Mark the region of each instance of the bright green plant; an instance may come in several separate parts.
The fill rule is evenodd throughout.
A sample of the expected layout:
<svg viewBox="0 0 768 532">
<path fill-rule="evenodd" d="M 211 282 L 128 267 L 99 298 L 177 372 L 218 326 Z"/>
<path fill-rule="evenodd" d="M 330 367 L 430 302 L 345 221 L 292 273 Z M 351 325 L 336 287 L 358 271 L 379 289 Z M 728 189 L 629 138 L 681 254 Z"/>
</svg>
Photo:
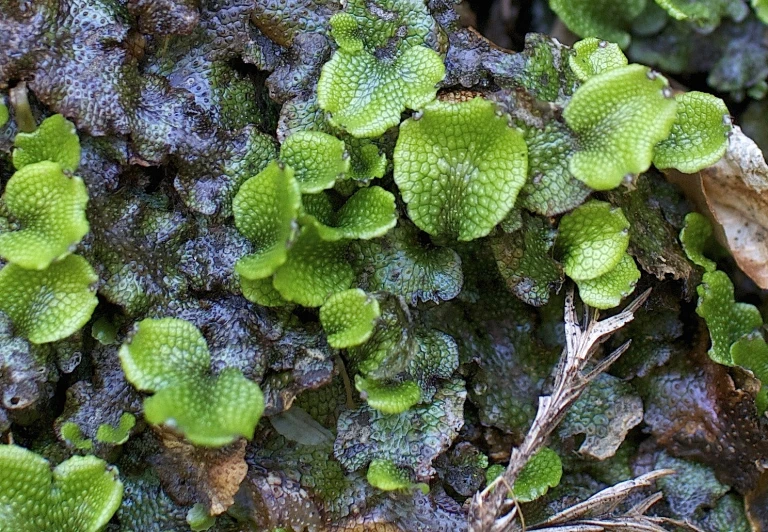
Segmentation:
<svg viewBox="0 0 768 532">
<path fill-rule="evenodd" d="M 629 223 L 620 208 L 612 207 L 609 203 L 593 200 L 584 204 L 562 218 L 559 225 L 558 244 L 563 253 L 563 268 L 566 274 L 578 284 L 581 299 L 589 305 L 601 309 L 611 308 L 618 305 L 622 298 L 630 294 L 640 277 L 640 273 L 632 257 L 626 253 L 629 242 Z"/>
<path fill-rule="evenodd" d="M 694 212 L 686 215 L 685 220 L 685 224 L 680 234 L 680 240 L 684 250 L 689 259 L 695 264 L 701 267 L 707 272 L 716 271 L 716 263 L 704 255 L 705 246 L 713 233 L 712 227 L 709 221 L 703 215 Z"/>
<path fill-rule="evenodd" d="M 630 41 L 630 36 L 627 31 L 632 20 L 642 12 L 646 4 L 646 0 L 632 0 L 618 3 L 611 0 L 550 0 L 550 6 L 564 23 L 574 32 L 582 37 L 596 37 L 617 43 L 622 48 L 626 48 Z"/>
<path fill-rule="evenodd" d="M 509 489 L 517 502 L 536 501 L 515 514 L 521 528 L 578 527 L 586 521 L 649 529 L 668 524 L 632 502 L 664 473 L 654 472 L 614 489 L 638 461 L 681 468 L 683 479 L 665 485 L 664 515 L 704 530 L 748 530 L 743 493 L 751 493 L 765 452 L 749 391 L 761 413 L 768 406 L 768 349 L 752 310 L 737 303 L 707 252 L 709 227 L 692 218 L 677 238 L 688 203 L 653 165 L 691 172 L 717 162 L 729 134 L 727 112 L 720 101 L 697 93 L 676 94 L 661 76 L 634 61 L 698 86 L 706 76 L 719 77 L 730 98 L 766 92 L 764 28 L 752 14 L 740 23 L 735 5 L 747 0 L 551 0 L 563 23 L 588 37 L 570 47 L 544 34 L 526 34 L 524 50 L 509 53 L 456 21 L 455 3 L 443 0 L 82 2 L 64 18 L 51 2 L 37 2 L 30 13 L 10 2 L 0 32 L 14 46 L 0 62 L 0 78 L 28 81 L 0 93 L 11 100 L 14 123 L 0 129 L 7 204 L 0 210 L 0 242 L 21 236 L 41 217 L 34 236 L 46 245 L 43 254 L 29 237 L 17 246 L 0 278 L 0 431 L 59 461 L 71 452 L 116 456 L 127 489 L 109 530 L 466 529 L 516 528 L 503 499 Z M 91 195 L 87 210 L 90 236 L 51 229 L 69 210 L 56 208 L 71 193 L 24 216 L 11 209 L 13 184 L 40 165 L 57 168 L 60 184 L 83 177 Z M 713 336 L 713 349 L 746 372 L 716 367 L 690 356 L 698 317 L 692 316 L 691 288 L 705 271 L 698 307 Z M 701 462 L 706 479 L 685 462 L 645 451 L 669 443 L 669 427 L 693 422 L 685 417 L 711 417 L 711 434 L 722 446 L 677 430 L 671 434 L 677 451 Z M 605 317 L 598 324 L 578 323 L 583 306 L 609 309 L 642 285 L 652 289 L 641 303 Z M 76 291 L 59 287 L 61 266 L 83 260 L 94 267 Z M 510 456 L 506 483 L 496 482 L 483 494 L 488 456 Z M 84 291 L 101 304 L 69 326 L 59 324 Z M 51 345 L 31 345 L 40 317 L 58 319 Z M 617 377 L 592 371 L 611 349 L 633 340 L 611 370 Z M 83 131 L 81 152 L 73 124 L 54 116 L 35 130 L 37 117 L 64 112 Z M 42 276 L 33 298 L 21 289 L 30 275 Z M 765 295 L 740 282 L 738 293 L 762 301 Z M 28 202 L 43 184 L 37 181 L 17 196 Z M 38 266 L 17 254 L 45 255 Z M 687 498 L 704 487 L 704 505 Z M 537 27 L 554 20 L 536 10 Z M 541 442 L 553 441 L 566 464 Z M 590 503 L 610 496 L 610 510 Z M 688 10 L 682 21 L 671 18 L 673 9 Z M 50 412 L 62 412 L 50 430 Z"/>
<path fill-rule="evenodd" d="M 730 349 L 730 353 L 734 363 L 751 371 L 754 375 L 761 383 L 761 387 L 756 396 L 755 401 L 758 412 L 761 415 L 768 410 L 768 344 L 760 333 L 752 333 L 741 338 L 732 344 Z"/>
<path fill-rule="evenodd" d="M 390 491 L 406 489 L 412 484 L 410 476 L 406 470 L 397 466 L 397 465 L 389 460 L 375 459 L 369 463 L 366 477 L 369 483 L 374 487 L 384 491 Z"/>
<path fill-rule="evenodd" d="M 88 199 L 86 187 L 80 178 L 65 175 L 58 163 L 47 161 L 24 164 L 8 181 L 2 199 L 6 211 L 18 229 L 0 234 L 0 257 L 25 269 L 44 270 L 54 261 L 67 255 L 89 230 L 89 225 L 85 215 L 85 210 Z"/>
<path fill-rule="evenodd" d="M 80 428 L 76 423 L 71 422 L 67 422 L 62 425 L 60 431 L 61 436 L 67 444 L 79 450 L 89 451 L 93 449 L 93 441 L 90 439 L 85 437 Z"/>
<path fill-rule="evenodd" d="M 235 268 L 241 279 L 241 289 L 247 298 L 262 305 L 277 306 L 290 302 L 312 307 L 321 306 L 330 295 L 349 288 L 354 278 L 352 267 L 344 257 L 350 240 L 379 238 L 396 224 L 394 195 L 379 187 L 361 188 L 336 211 L 326 193 L 301 196 L 293 168 L 274 161 L 266 169 L 243 184 L 232 203 L 237 228 L 255 244 L 256 252 L 239 259 Z"/>
<path fill-rule="evenodd" d="M 763 321 L 758 309 L 751 304 L 735 302 L 733 284 L 725 273 L 721 271 L 713 271 L 704 273 L 702 282 L 697 289 L 699 299 L 696 312 L 705 319 L 710 333 L 712 344 L 708 353 L 711 358 L 721 364 L 730 365 L 734 364 L 731 354 L 731 347 L 733 343 L 762 326 Z"/>
<path fill-rule="evenodd" d="M 99 425 L 95 438 L 97 442 L 113 445 L 123 445 L 129 438 L 131 429 L 133 429 L 136 423 L 136 417 L 129 413 L 123 413 L 120 418 L 117 426 L 112 426 L 106 423 Z M 94 442 L 90 438 L 86 438 L 79 426 L 73 422 L 66 422 L 61 425 L 60 432 L 61 436 L 68 445 L 80 450 L 92 450 L 94 446 Z"/>
<path fill-rule="evenodd" d="M 281 146 L 280 159 L 294 170 L 301 194 L 316 193 L 334 186 L 337 180 L 343 177 L 350 167 L 350 161 L 349 156 L 346 152 L 344 142 L 328 134 L 316 131 L 300 131 L 286 138 Z"/>
<path fill-rule="evenodd" d="M 710 31 L 720 24 L 721 17 L 727 16 L 735 20 L 743 20 L 749 12 L 746 3 L 718 0 L 702 0 L 694 2 L 687 0 L 656 0 L 657 4 L 661 6 L 671 17 L 677 20 L 688 20 L 704 31 Z"/>
<path fill-rule="evenodd" d="M 396 414 L 404 412 L 419 402 L 421 398 L 421 391 L 417 383 L 412 381 L 405 381 L 397 383 L 386 383 L 364 378 L 358 374 L 355 378 L 355 386 L 369 406 L 385 414 Z"/>
<path fill-rule="evenodd" d="M 235 267 L 237 272 L 243 279 L 254 280 L 263 279 L 273 274 L 276 269 L 286 261 L 288 243 L 293 239 L 295 231 L 294 227 L 300 206 L 300 196 L 299 187 L 294 177 L 293 169 L 274 161 L 258 174 L 247 181 L 241 186 L 233 202 L 233 211 L 237 228 L 254 244 L 255 252 L 240 259 Z"/>
<path fill-rule="evenodd" d="M 64 172 L 74 172 L 80 164 L 81 150 L 79 140 L 73 123 L 67 120 L 59 113 L 46 119 L 31 133 L 18 132 L 14 140 L 13 164 L 18 171 L 28 165 L 44 161 L 56 162 Z"/>
<path fill-rule="evenodd" d="M 593 279 L 609 272 L 620 263 L 629 243 L 629 223 L 621 210 L 605 202 L 593 200 L 584 204 L 562 218 L 558 228 L 558 244 L 563 250 L 563 267 L 566 274 L 575 281 Z"/>
<path fill-rule="evenodd" d="M 0 309 L 9 316 L 18 332 L 34 343 L 43 343 L 52 342 L 69 336 L 85 325 L 89 319 L 98 302 L 95 292 L 95 284 L 98 278 L 90 264 L 80 256 L 70 255 L 62 260 L 53 263 L 45 270 L 26 270 L 12 263 L 5 266 L 0 272 Z"/>
<path fill-rule="evenodd" d="M 312 221 L 303 227 L 292 247 L 287 261 L 274 275 L 273 286 L 285 300 L 292 301 L 305 306 L 318 307 L 332 294 L 349 288 L 354 278 L 354 274 L 351 267 L 344 259 L 346 243 L 338 240 L 326 241 L 320 236 L 320 223 Z"/>
<path fill-rule="evenodd" d="M 764 0 L 751 0 L 751 4 L 759 19 L 765 23 L 768 23 L 768 1 Z"/>
<path fill-rule="evenodd" d="M 378 301 L 359 289 L 352 289 L 338 292 L 329 297 L 320 309 L 320 320 L 327 335 L 329 344 L 336 348 L 347 348 L 362 344 L 369 338 L 373 332 L 374 324 L 380 313 Z"/>
<path fill-rule="evenodd" d="M 390 460 L 382 459 L 372 459 L 369 465 L 366 476 L 368 483 L 372 486 L 383 491 L 390 491 L 405 490 L 415 488 L 419 489 L 424 494 L 429 493 L 429 486 L 425 483 L 416 483 L 412 482 L 410 473 L 404 468 L 398 466 Z"/>
<path fill-rule="evenodd" d="M 123 413 L 120 418 L 117 426 L 113 426 L 105 423 L 100 425 L 97 430 L 96 436 L 96 440 L 101 443 L 120 445 L 124 444 L 128 439 L 130 435 L 130 431 L 134 428 L 136 421 L 135 416 L 129 413 Z"/>
<path fill-rule="evenodd" d="M 184 320 L 166 318 L 143 320 L 136 325 L 135 334 L 120 348 L 119 357 L 127 379 L 140 390 L 154 393 L 144 401 L 144 416 L 151 424 L 163 424 L 180 432 L 192 443 L 203 446 L 219 447 L 230 443 L 239 437 L 251 438 L 264 408 L 263 396 L 257 384 L 248 380 L 236 368 L 226 368 L 217 376 L 210 375 L 210 356 L 205 339 L 195 326 Z"/>
<path fill-rule="evenodd" d="M 760 311 L 753 305 L 735 301 L 733 284 L 725 273 L 716 269 L 716 263 L 704 255 L 708 239 L 714 234 L 711 225 L 705 217 L 697 213 L 689 213 L 685 219 L 685 225 L 679 236 L 685 252 L 691 261 L 705 269 L 701 284 L 696 288 L 699 298 L 696 311 L 705 321 L 710 334 L 711 344 L 708 354 L 712 360 L 728 366 L 739 365 L 748 369 L 762 382 L 763 386 L 756 399 L 758 409 L 763 413 L 768 405 L 766 386 L 768 382 L 768 346 L 759 330 L 764 325 Z"/>
<path fill-rule="evenodd" d="M 210 515 L 208 510 L 204 504 L 200 503 L 196 503 L 188 512 L 186 516 L 186 520 L 191 530 L 196 532 L 208 530 L 215 524 L 216 518 Z"/>
<path fill-rule="evenodd" d="M 694 173 L 715 163 L 723 156 L 726 150 L 728 137 L 731 130 L 731 119 L 727 108 L 722 100 L 707 93 L 692 91 L 679 94 L 675 97 L 677 104 L 677 115 L 668 138 L 657 144 L 654 150 L 653 163 L 659 169 L 674 168 L 686 173 Z"/>
<path fill-rule="evenodd" d="M 546 494 L 549 488 L 557 486 L 560 482 L 563 470 L 562 462 L 557 453 L 548 447 L 544 447 L 524 466 L 519 475 L 510 494 L 519 502 L 530 502 L 539 498 Z M 493 465 L 486 471 L 486 481 L 490 483 L 503 473 L 505 467 L 498 465 Z"/>
<path fill-rule="evenodd" d="M 441 58 L 436 52 L 422 45 L 423 32 L 418 28 L 411 27 L 411 35 L 401 40 L 391 57 L 385 57 L 376 53 L 377 48 L 382 47 L 392 38 L 396 37 L 399 26 L 379 19 L 378 15 L 369 13 L 365 16 L 358 10 L 358 16 L 349 12 L 336 14 L 330 21 L 332 34 L 339 48 L 328 63 L 324 65 L 317 87 L 317 96 L 320 107 L 330 113 L 330 121 L 357 137 L 371 137 L 380 135 L 389 128 L 399 123 L 401 114 L 406 108 L 419 109 L 435 97 L 437 83 L 444 77 L 445 69 Z M 410 12 L 407 19 L 402 22 L 413 22 Z M 358 2 L 354 2 L 350 8 L 354 12 Z M 369 83 L 374 78 L 377 83 Z"/>
<path fill-rule="evenodd" d="M 626 66 L 629 62 L 617 44 L 591 37 L 577 42 L 573 46 L 573 54 L 569 56 L 569 65 L 571 69 L 582 82 L 594 76 L 610 70 Z"/>
<path fill-rule="evenodd" d="M 619 263 L 608 272 L 595 278 L 578 281 L 579 295 L 583 302 L 595 308 L 602 309 L 614 308 L 620 304 L 621 300 L 632 293 L 641 275 L 634 260 L 628 253 L 624 253 Z"/>
<path fill-rule="evenodd" d="M 9 262 L 0 271 L 0 309 L 10 317 L 18 333 L 35 343 L 48 343 L 70 336 L 87 322 L 98 302 L 95 293 L 96 273 L 86 260 L 70 253 L 90 229 L 85 215 L 88 193 L 82 180 L 70 174 L 78 167 L 80 159 L 80 144 L 73 124 L 58 114 L 47 118 L 34 132 L 17 134 L 14 143 L 13 162 L 17 170 L 8 181 L 2 199 L 3 212 L 9 219 L 8 229 L 0 234 L 0 256 Z"/>
<path fill-rule="evenodd" d="M 322 223 L 315 223 L 320 236 L 323 240 L 331 242 L 335 241 L 359 239 L 366 240 L 382 236 L 396 224 L 395 210 L 395 198 L 391 193 L 376 185 L 358 190 L 336 213 L 330 210 L 320 216 Z"/>
<path fill-rule="evenodd" d="M 0 468 L 4 472 L 0 477 L 0 507 L 2 511 L 0 530 L 19 532 L 98 532 L 107 524 L 120 505 L 123 493 L 123 487 L 116 468 L 107 465 L 104 461 L 93 456 L 75 456 L 60 464 L 52 470 L 48 461 L 31 451 L 14 445 L 0 445 Z"/>
<path fill-rule="evenodd" d="M 569 165 L 571 173 L 590 187 L 599 190 L 615 188 L 627 174 L 638 174 L 648 170 L 652 161 L 656 144 L 668 137 L 676 116 L 676 102 L 665 78 L 644 66 L 634 64 L 605 71 L 588 79 L 574 94 L 563 113 L 564 120 L 577 136 L 578 149 L 571 159 Z"/>
<path fill-rule="evenodd" d="M 520 132 L 509 126 L 507 120 L 496 115 L 494 104 L 480 97 L 459 103 L 437 101 L 424 108 L 423 115 L 409 119 L 402 124 L 394 154 L 394 177 L 404 201 L 408 206 L 409 217 L 419 228 L 433 235 L 442 235 L 467 241 L 487 235 L 509 212 L 514 205 L 518 193 L 524 184 L 527 171 L 527 148 Z"/>
</svg>

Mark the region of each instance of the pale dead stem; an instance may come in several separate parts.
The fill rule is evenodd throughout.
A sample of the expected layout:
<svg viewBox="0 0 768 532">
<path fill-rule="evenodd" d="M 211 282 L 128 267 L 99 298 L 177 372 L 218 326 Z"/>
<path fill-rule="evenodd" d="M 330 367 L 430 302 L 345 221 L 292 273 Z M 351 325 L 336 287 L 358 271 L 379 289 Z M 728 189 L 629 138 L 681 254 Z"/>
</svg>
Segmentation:
<svg viewBox="0 0 768 532">
<path fill-rule="evenodd" d="M 509 464 L 505 472 L 481 492 L 474 496 L 470 507 L 468 521 L 470 532 L 500 532 L 516 529 L 517 506 L 506 497 L 523 467 L 544 445 L 549 436 L 563 419 L 569 408 L 579 397 L 590 382 L 609 367 L 629 346 L 629 341 L 587 369 L 595 349 L 611 335 L 634 318 L 634 314 L 649 296 L 650 289 L 645 291 L 621 312 L 598 322 L 598 311 L 586 307 L 583 324 L 579 325 L 574 306 L 574 296 L 572 287 L 566 295 L 564 316 L 566 345 L 555 373 L 555 382 L 551 395 L 539 397 L 538 410 L 532 425 L 520 446 L 512 450 Z M 624 516 L 597 518 L 609 512 L 595 513 L 596 508 L 607 506 L 611 510 L 635 490 L 645 487 L 657 478 L 670 474 L 670 469 L 652 472 L 639 478 L 618 484 L 538 525 L 532 529 L 585 532 L 609 530 L 630 530 L 664 531 L 654 518 L 641 515 L 658 498 L 650 497 L 646 507 L 636 507 Z"/>
</svg>

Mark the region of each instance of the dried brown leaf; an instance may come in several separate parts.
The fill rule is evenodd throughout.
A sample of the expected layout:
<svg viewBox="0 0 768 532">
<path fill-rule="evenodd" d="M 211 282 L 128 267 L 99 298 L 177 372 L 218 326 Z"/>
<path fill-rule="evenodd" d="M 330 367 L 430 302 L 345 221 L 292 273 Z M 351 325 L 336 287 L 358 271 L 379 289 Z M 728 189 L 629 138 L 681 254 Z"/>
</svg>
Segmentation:
<svg viewBox="0 0 768 532">
<path fill-rule="evenodd" d="M 234 502 L 234 498 L 247 472 L 248 467 L 245 461 L 246 440 L 242 439 L 220 449 L 196 447 L 169 431 L 159 431 L 162 445 L 160 453 L 151 459 L 159 476 L 164 489 L 177 503 L 184 505 L 202 503 L 209 509 L 210 515 L 218 515 L 226 511 Z"/>
<path fill-rule="evenodd" d="M 690 199 L 695 202 L 701 212 L 707 214 L 714 223 L 718 240 L 729 249 L 739 267 L 761 288 L 768 289 L 768 166 L 759 147 L 736 126 L 734 126 L 725 155 L 718 163 L 693 175 L 684 174 L 672 169 L 663 171 L 669 180 L 679 185 Z"/>
</svg>

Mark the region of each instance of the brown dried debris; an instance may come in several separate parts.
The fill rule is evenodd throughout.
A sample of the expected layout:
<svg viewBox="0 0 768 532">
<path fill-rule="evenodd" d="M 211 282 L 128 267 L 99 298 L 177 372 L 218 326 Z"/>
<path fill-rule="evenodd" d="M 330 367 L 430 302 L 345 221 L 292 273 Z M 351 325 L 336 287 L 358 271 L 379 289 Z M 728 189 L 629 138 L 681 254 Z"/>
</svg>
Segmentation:
<svg viewBox="0 0 768 532">
<path fill-rule="evenodd" d="M 167 430 L 157 429 L 162 443 L 162 451 L 151 459 L 164 489 L 178 504 L 187 505 L 202 503 L 209 509 L 210 515 L 218 515 L 226 511 L 234 502 L 234 497 L 247 473 L 248 468 L 245 458 L 246 440 L 242 439 L 219 449 L 196 447 L 180 437 Z"/>
</svg>

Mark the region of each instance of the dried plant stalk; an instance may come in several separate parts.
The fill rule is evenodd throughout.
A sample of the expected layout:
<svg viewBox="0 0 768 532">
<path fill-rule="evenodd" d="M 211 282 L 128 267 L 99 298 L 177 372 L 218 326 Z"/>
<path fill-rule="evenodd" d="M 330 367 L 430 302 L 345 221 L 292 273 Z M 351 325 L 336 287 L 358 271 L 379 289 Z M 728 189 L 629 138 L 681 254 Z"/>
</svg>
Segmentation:
<svg viewBox="0 0 768 532">
<path fill-rule="evenodd" d="M 544 445 L 549 436 L 563 419 L 568 410 L 584 391 L 590 382 L 609 367 L 629 346 L 630 341 L 622 345 L 588 371 L 586 368 L 596 348 L 612 334 L 634 319 L 634 314 L 650 295 L 650 289 L 645 291 L 621 312 L 600 322 L 597 310 L 585 308 L 584 324 L 580 326 L 575 312 L 573 287 L 566 294 L 564 314 L 566 345 L 555 373 L 555 383 L 551 395 L 540 397 L 537 413 L 532 425 L 520 446 L 512 450 L 508 467 L 502 475 L 473 497 L 469 511 L 468 522 L 470 532 L 498 532 L 509 529 L 517 510 L 506 498 L 509 487 L 513 485 L 523 467 Z"/>
</svg>

